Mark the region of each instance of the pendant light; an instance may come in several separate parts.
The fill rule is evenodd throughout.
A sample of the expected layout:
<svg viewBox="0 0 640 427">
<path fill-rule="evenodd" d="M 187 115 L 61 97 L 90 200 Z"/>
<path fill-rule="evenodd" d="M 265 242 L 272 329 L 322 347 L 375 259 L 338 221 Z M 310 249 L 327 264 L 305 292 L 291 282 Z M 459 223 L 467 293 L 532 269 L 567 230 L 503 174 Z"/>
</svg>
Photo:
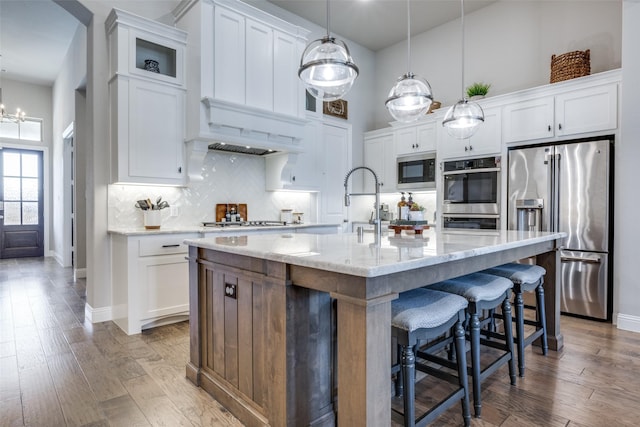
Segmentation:
<svg viewBox="0 0 640 427">
<path fill-rule="evenodd" d="M 326 3 L 327 34 L 324 38 L 315 40 L 307 45 L 302 55 L 298 75 L 309 92 L 315 97 L 324 101 L 331 101 L 339 99 L 350 90 L 359 73 L 358 67 L 354 64 L 347 45 L 342 41 L 330 36 L 329 29 L 329 0 Z"/>
<path fill-rule="evenodd" d="M 393 86 L 385 103 L 385 105 L 393 118 L 400 122 L 409 123 L 415 121 L 427 112 L 432 103 L 433 99 L 431 88 L 429 84 L 424 78 L 414 75 L 410 70 L 411 66 L 410 53 L 410 0 L 407 0 L 407 73 L 397 79 L 397 83 Z"/>
<path fill-rule="evenodd" d="M 464 36 L 464 0 L 461 0 L 461 17 L 462 39 L 462 90 L 463 98 L 450 108 L 446 114 L 443 121 L 443 125 L 451 136 L 458 139 L 466 139 L 472 136 L 477 130 L 480 124 L 484 122 L 484 113 L 481 107 L 477 103 L 469 101 L 465 96 L 464 85 L 464 47 L 465 43 Z"/>
</svg>

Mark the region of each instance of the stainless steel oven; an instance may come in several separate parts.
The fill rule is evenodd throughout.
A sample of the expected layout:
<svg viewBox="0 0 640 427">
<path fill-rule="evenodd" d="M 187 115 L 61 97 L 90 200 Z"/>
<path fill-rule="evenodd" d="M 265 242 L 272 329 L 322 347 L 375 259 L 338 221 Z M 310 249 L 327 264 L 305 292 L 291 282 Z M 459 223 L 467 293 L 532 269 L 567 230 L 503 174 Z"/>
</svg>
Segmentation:
<svg viewBox="0 0 640 427">
<path fill-rule="evenodd" d="M 467 228 L 496 229 L 500 228 L 501 162 L 500 156 L 494 156 L 481 158 L 444 162 L 442 166 L 443 184 L 442 215 L 444 228 Z"/>
</svg>

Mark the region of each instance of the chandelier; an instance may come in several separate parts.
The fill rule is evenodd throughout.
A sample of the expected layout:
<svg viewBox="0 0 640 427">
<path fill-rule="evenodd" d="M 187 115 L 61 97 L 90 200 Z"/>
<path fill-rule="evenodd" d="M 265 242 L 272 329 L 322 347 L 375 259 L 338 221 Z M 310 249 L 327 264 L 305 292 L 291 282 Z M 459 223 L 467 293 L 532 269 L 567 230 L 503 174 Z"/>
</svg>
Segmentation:
<svg viewBox="0 0 640 427">
<path fill-rule="evenodd" d="M 0 87 L 0 122 L 5 123 L 9 122 L 12 123 L 25 122 L 25 112 L 19 108 L 17 108 L 15 114 L 7 113 L 4 105 L 2 102 L 2 90 Z"/>
</svg>

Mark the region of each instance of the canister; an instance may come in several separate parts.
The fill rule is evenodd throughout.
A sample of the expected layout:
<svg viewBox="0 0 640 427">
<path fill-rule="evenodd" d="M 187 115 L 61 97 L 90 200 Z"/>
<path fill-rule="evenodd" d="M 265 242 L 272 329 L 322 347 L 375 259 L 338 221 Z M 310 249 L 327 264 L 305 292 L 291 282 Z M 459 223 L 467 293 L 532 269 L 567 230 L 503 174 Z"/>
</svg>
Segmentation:
<svg viewBox="0 0 640 427">
<path fill-rule="evenodd" d="M 302 212 L 293 212 L 293 223 L 298 224 L 304 224 L 304 213 Z"/>
<path fill-rule="evenodd" d="M 293 222 L 293 213 L 292 209 L 282 209 L 280 215 L 280 221 L 289 224 Z"/>
</svg>

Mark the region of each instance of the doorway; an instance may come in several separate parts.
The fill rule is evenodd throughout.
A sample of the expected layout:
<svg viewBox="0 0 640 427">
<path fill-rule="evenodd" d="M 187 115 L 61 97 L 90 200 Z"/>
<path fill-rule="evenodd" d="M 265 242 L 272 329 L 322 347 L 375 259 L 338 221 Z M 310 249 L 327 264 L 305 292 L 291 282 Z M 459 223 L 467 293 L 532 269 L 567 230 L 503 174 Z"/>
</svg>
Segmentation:
<svg viewBox="0 0 640 427">
<path fill-rule="evenodd" d="M 0 258 L 40 257 L 44 256 L 44 226 L 43 155 L 42 151 L 8 148 L 1 148 L 0 154 Z"/>
</svg>

